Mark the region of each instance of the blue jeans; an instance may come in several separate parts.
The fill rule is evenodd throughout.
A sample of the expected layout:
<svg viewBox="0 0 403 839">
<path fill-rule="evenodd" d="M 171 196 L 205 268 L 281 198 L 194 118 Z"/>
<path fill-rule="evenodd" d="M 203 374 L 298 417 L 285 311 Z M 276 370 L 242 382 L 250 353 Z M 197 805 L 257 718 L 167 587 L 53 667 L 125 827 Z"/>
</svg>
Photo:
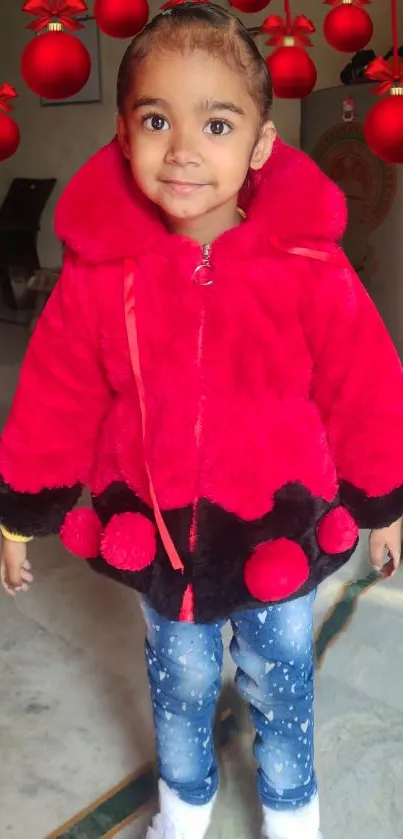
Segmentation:
<svg viewBox="0 0 403 839">
<path fill-rule="evenodd" d="M 230 651 L 237 668 L 236 683 L 238 689 L 249 705 L 256 732 L 255 753 L 258 765 L 258 788 L 262 803 L 273 809 L 285 810 L 306 805 L 317 792 L 313 758 L 313 659 L 313 606 L 315 593 L 281 605 L 234 613 L 231 617 L 233 636 Z M 147 628 L 146 654 L 154 717 L 160 777 L 185 801 L 191 804 L 203 804 L 211 800 L 218 787 L 218 771 L 213 742 L 213 725 L 216 700 L 220 690 L 223 655 L 221 632 L 224 621 L 206 625 L 172 622 L 158 615 L 144 600 L 142 606 Z"/>
</svg>

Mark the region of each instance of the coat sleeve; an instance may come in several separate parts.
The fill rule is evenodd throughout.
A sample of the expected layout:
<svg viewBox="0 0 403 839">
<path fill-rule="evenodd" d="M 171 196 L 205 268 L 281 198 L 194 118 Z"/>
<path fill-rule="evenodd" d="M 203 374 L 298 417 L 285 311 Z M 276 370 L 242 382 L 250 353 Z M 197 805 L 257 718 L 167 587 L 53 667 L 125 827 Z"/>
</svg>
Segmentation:
<svg viewBox="0 0 403 839">
<path fill-rule="evenodd" d="M 304 293 L 305 319 L 308 341 L 313 361 L 312 395 L 321 413 L 336 466 L 340 487 L 340 500 L 353 516 L 360 527 L 373 529 L 387 526 L 403 515 L 403 373 L 400 360 L 379 314 L 341 250 L 333 253 L 335 264 L 313 265 L 314 280 L 308 294 Z"/>
<path fill-rule="evenodd" d="M 61 277 L 35 330 L 24 361 L 13 405 L 0 441 L 0 522 L 10 532 L 28 536 L 45 535 L 58 532 L 68 511 L 74 507 L 88 478 L 94 460 L 99 432 L 111 395 L 100 361 L 96 298 L 91 292 L 92 270 L 76 264 L 72 255 L 67 255 Z"/>
</svg>

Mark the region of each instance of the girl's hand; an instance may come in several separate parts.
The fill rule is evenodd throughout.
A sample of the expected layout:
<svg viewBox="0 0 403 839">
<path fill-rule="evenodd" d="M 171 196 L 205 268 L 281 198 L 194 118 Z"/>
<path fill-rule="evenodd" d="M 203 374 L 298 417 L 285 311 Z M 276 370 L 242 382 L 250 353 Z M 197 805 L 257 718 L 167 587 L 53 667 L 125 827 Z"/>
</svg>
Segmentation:
<svg viewBox="0 0 403 839">
<path fill-rule="evenodd" d="M 1 547 L 0 566 L 0 577 L 3 587 L 11 597 L 20 592 L 26 592 L 33 581 L 33 576 L 31 572 L 31 565 L 27 557 L 27 543 L 16 542 L 3 538 Z"/>
<path fill-rule="evenodd" d="M 395 576 L 400 564 L 402 549 L 402 518 L 386 528 L 371 531 L 369 544 L 370 552 L 370 560 L 377 571 L 382 574 L 385 578 Z M 385 564 L 385 552 L 388 558 Z"/>
</svg>

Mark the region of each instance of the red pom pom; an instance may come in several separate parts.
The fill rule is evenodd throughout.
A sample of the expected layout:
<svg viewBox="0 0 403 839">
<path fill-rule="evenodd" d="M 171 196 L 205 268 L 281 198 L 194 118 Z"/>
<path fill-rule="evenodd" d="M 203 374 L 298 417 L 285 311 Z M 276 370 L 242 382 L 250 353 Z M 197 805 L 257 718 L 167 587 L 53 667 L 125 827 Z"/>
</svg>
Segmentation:
<svg viewBox="0 0 403 839">
<path fill-rule="evenodd" d="M 352 53 L 359 51 L 365 47 L 371 39 L 373 34 L 373 23 L 371 18 L 367 12 L 363 9 L 353 5 L 344 4 L 335 8 L 329 12 L 325 19 L 323 27 L 324 34 L 326 39 L 331 46 L 338 51 Z"/>
<path fill-rule="evenodd" d="M 393 164 L 403 163 L 403 94 L 397 95 L 393 94 L 375 103 L 369 111 L 364 123 L 364 133 L 366 141 L 373 153 L 386 162 Z"/>
<path fill-rule="evenodd" d="M 319 546 L 324 553 L 331 555 L 345 552 L 353 548 L 358 538 L 359 533 L 357 525 L 348 511 L 342 507 L 337 507 L 323 517 L 317 529 L 317 537 Z"/>
<path fill-rule="evenodd" d="M 8 115 L 0 112 L 0 162 L 10 158 L 16 151 L 20 142 L 20 131 L 16 122 Z"/>
<path fill-rule="evenodd" d="M 309 567 L 307 558 L 301 547 L 296 543 L 285 538 L 261 544 L 246 563 L 244 574 L 246 586 L 254 598 L 263 602 L 275 602 L 286 598 L 296 593 L 309 577 Z"/>
<path fill-rule="evenodd" d="M 297 46 L 281 46 L 268 56 L 267 63 L 273 82 L 274 93 L 277 98 L 290 99 L 299 99 L 304 98 L 310 94 L 314 88 L 317 80 L 317 71 L 314 63 L 304 48 Z"/>
<path fill-rule="evenodd" d="M 116 38 L 131 38 L 138 34 L 147 24 L 149 16 L 149 9 L 147 0 L 95 0 L 94 15 L 99 28 L 108 36 Z"/>
<path fill-rule="evenodd" d="M 96 558 L 100 554 L 100 549 L 102 526 L 100 521 L 94 510 L 90 508 L 77 508 L 67 515 L 61 530 L 60 535 L 61 540 L 66 548 L 72 553 L 81 558 L 88 559 Z"/>
<path fill-rule="evenodd" d="M 43 98 L 51 100 L 66 99 L 78 93 L 85 85 L 89 78 L 91 70 L 91 59 L 88 51 L 84 45 L 78 38 L 63 31 L 50 31 L 36 37 L 28 43 L 23 53 L 21 64 L 21 72 L 25 82 L 32 91 Z"/>
<path fill-rule="evenodd" d="M 155 526 L 141 514 L 128 513 L 114 515 L 105 529 L 102 541 L 102 555 L 108 563 L 121 570 L 140 571 L 150 565 L 155 558 L 156 548 L 156 539 Z"/>
</svg>

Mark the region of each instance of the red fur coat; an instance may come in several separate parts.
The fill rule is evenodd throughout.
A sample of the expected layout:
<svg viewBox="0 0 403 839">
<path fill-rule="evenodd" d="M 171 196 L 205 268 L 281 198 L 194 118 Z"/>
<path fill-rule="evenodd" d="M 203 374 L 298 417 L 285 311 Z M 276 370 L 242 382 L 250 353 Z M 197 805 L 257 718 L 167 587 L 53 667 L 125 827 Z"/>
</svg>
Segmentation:
<svg viewBox="0 0 403 839">
<path fill-rule="evenodd" d="M 213 243 L 207 270 L 193 274 L 204 258 L 197 243 L 169 234 L 155 209 L 138 193 L 115 140 L 91 159 L 68 185 L 57 210 L 57 233 L 67 248 L 63 273 L 32 339 L 10 416 L 0 444 L 0 518 L 9 530 L 37 536 L 60 531 L 68 548 L 147 595 L 156 609 L 174 620 L 180 616 L 184 598 L 196 621 L 208 621 L 238 608 L 287 599 L 308 592 L 349 558 L 356 544 L 358 527 L 385 527 L 403 513 L 403 378 L 400 364 L 384 326 L 337 243 L 345 228 L 345 202 L 339 191 L 305 155 L 277 141 L 271 159 L 240 197 L 248 220 Z M 127 332 L 134 301 L 146 412 L 145 440 Z M 156 526 L 146 468 L 146 460 L 164 521 L 184 567 L 174 571 Z M 85 484 L 92 491 L 93 509 L 73 509 Z"/>
</svg>

